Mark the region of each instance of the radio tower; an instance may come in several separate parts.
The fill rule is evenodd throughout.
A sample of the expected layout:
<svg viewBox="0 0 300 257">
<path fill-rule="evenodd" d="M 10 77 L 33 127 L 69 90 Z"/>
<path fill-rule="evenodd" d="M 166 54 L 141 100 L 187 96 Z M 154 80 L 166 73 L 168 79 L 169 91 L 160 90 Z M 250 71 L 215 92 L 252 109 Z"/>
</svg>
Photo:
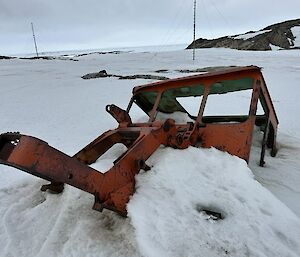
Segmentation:
<svg viewBox="0 0 300 257">
<path fill-rule="evenodd" d="M 193 62 L 195 59 L 195 49 L 196 43 L 195 45 L 196 35 L 196 0 L 194 0 L 194 16 L 193 31 Z"/>
<path fill-rule="evenodd" d="M 33 24 L 31 21 L 31 26 L 33 37 L 35 48 L 37 58 L 38 56 L 39 58 L 38 51 L 36 41 L 34 30 Z"/>
</svg>

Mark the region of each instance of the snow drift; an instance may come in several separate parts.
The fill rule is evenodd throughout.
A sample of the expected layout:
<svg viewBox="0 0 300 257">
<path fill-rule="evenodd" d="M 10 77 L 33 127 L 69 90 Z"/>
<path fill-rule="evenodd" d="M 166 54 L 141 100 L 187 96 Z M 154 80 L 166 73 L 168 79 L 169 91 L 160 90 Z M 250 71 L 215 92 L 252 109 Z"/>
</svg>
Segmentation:
<svg viewBox="0 0 300 257">
<path fill-rule="evenodd" d="M 191 147 L 186 150 L 161 149 L 152 156 L 150 162 L 153 166 L 152 171 L 137 175 L 137 189 L 128 206 L 129 215 L 136 231 L 138 245 L 142 253 L 146 256 L 235 256 L 239 257 L 246 256 L 299 256 L 300 221 L 297 216 L 293 213 L 267 190 L 255 180 L 245 161 L 214 149 L 199 149 Z M 216 221 L 211 219 L 200 210 L 209 209 L 221 212 L 224 219 Z"/>
</svg>

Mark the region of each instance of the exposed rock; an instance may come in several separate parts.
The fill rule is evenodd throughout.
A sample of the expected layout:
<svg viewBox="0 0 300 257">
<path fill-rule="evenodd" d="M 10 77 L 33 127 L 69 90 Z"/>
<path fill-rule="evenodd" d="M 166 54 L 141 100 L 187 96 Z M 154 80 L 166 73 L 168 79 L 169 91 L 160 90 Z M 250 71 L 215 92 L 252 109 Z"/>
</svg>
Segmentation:
<svg viewBox="0 0 300 257">
<path fill-rule="evenodd" d="M 272 46 L 276 46 L 282 49 L 299 49 L 300 45 L 295 45 L 295 40 L 297 36 L 293 34 L 292 28 L 300 28 L 300 19 L 295 19 L 275 24 L 258 31 L 250 31 L 244 34 L 223 37 L 211 40 L 207 39 L 199 38 L 195 42 L 195 48 L 229 48 L 241 50 L 257 50 L 261 51 L 268 50 L 272 50 Z M 194 44 L 193 41 L 186 49 L 192 49 Z"/>
<path fill-rule="evenodd" d="M 101 70 L 101 71 L 93 73 L 89 73 L 81 77 L 83 79 L 92 79 L 99 78 L 110 77 L 113 75 L 107 74 L 106 70 Z"/>
<path fill-rule="evenodd" d="M 0 54 L 0 60 L 3 59 L 7 60 L 8 59 L 13 59 L 17 57 L 5 56 L 1 56 Z"/>
<path fill-rule="evenodd" d="M 176 70 L 177 72 L 184 73 L 199 73 L 215 71 L 222 70 L 231 69 L 239 66 L 215 66 L 213 67 L 206 67 L 190 70 L 191 69 L 186 69 Z"/>
<path fill-rule="evenodd" d="M 128 76 L 119 76 L 118 75 L 119 79 L 125 80 L 123 79 L 144 79 L 159 80 L 166 80 L 170 78 L 168 78 L 163 76 L 149 75 L 130 75 Z"/>
<path fill-rule="evenodd" d="M 21 57 L 18 59 L 31 60 L 36 60 L 40 59 L 45 60 L 53 60 L 56 58 L 52 56 L 41 56 L 37 57 L 35 56 L 33 57 Z"/>
<path fill-rule="evenodd" d="M 159 69 L 161 70 L 157 70 L 154 72 L 159 73 L 167 73 L 168 71 L 168 69 Z"/>
<path fill-rule="evenodd" d="M 32 57 L 21 57 L 18 59 L 27 60 L 41 60 L 39 59 L 44 60 L 62 60 L 73 61 L 77 61 L 79 60 L 75 59 L 64 57 L 46 56 L 36 56 Z"/>
<path fill-rule="evenodd" d="M 120 54 L 124 52 L 125 51 L 107 51 L 105 52 L 93 52 L 80 54 L 76 55 L 76 57 L 80 57 L 85 56 L 96 54 L 102 55 L 109 54 Z"/>
<path fill-rule="evenodd" d="M 89 73 L 81 77 L 83 79 L 90 79 L 101 78 L 112 77 L 116 77 L 120 79 L 120 80 L 131 79 L 142 79 L 161 80 L 165 80 L 169 79 L 169 78 L 162 76 L 157 76 L 148 74 L 144 75 L 145 74 L 129 75 L 125 75 L 127 76 L 119 75 L 109 74 L 105 71 L 107 70 L 101 70 L 101 71 L 93 73 Z"/>
</svg>

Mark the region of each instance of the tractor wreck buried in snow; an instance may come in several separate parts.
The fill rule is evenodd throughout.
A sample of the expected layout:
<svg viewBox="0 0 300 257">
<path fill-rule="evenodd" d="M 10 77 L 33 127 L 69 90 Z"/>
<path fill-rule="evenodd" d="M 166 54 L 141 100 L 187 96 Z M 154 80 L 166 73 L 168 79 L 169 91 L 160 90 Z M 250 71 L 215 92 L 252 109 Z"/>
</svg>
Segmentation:
<svg viewBox="0 0 300 257">
<path fill-rule="evenodd" d="M 142 169 L 147 170 L 151 168 L 145 163 L 149 157 L 162 145 L 180 149 L 184 149 L 190 146 L 209 148 L 213 147 L 237 156 L 248 162 L 255 125 L 260 127 L 263 132 L 260 165 L 264 165 L 265 151 L 267 147 L 271 149 L 271 156 L 276 156 L 276 137 L 278 121 L 266 84 L 259 67 L 253 66 L 246 67 L 226 67 L 215 69 L 210 69 L 202 74 L 163 81 L 133 88 L 133 94 L 126 111 L 114 105 L 107 105 L 106 110 L 116 119 L 119 124 L 118 128 L 104 133 L 71 157 L 50 146 L 45 142 L 37 138 L 16 133 L 5 133 L 0 135 L 0 163 L 14 167 L 49 181 L 50 184 L 42 186 L 42 191 L 49 190 L 58 193 L 63 191 L 64 183 L 68 184 L 94 195 L 95 199 L 93 209 L 101 211 L 105 208 L 126 216 L 126 205 L 135 189 L 135 175 Z M 209 109 L 210 100 L 217 96 L 227 96 L 250 91 L 247 101 L 247 112 L 242 115 L 207 115 L 206 109 Z M 125 145 L 127 150 L 113 162 L 114 166 L 104 173 L 100 172 L 89 166 L 117 143 Z M 135 104 L 148 115 L 148 122 L 133 122 L 129 113 Z M 185 106 L 189 106 L 191 98 L 198 101 L 199 108 L 193 111 L 195 115 L 191 114 Z M 176 122 L 173 118 L 168 118 L 177 113 L 186 115 L 190 119 L 186 122 Z M 262 106 L 262 115 L 257 113 L 258 103 Z M 240 107 L 234 100 L 230 100 L 229 105 Z M 222 107 L 227 102 L 219 99 L 218 104 Z M 159 120 L 159 116 L 167 117 Z"/>
</svg>

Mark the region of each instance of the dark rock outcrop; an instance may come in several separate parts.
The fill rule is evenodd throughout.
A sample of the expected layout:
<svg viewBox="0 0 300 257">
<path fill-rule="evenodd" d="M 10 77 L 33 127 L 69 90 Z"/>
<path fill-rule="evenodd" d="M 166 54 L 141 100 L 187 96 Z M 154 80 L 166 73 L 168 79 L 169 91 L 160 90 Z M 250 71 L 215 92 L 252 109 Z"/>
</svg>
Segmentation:
<svg viewBox="0 0 300 257">
<path fill-rule="evenodd" d="M 122 75 L 107 74 L 106 70 L 101 70 L 101 71 L 93 73 L 89 73 L 81 77 L 83 79 L 93 79 L 98 78 L 115 77 L 121 79 L 119 80 L 124 80 L 141 79 L 160 80 L 166 80 L 170 78 L 168 78 L 163 76 L 159 76 L 148 74 L 127 75 L 124 76 Z"/>
<path fill-rule="evenodd" d="M 83 79 L 92 79 L 99 78 L 110 77 L 113 75 L 107 74 L 106 70 L 101 70 L 101 71 L 93 73 L 89 73 L 81 77 Z"/>
<path fill-rule="evenodd" d="M 119 79 L 123 80 L 128 79 L 141 79 L 158 80 L 165 80 L 170 79 L 164 76 L 159 76 L 147 74 L 146 75 L 144 74 L 137 74 L 137 75 L 121 76 L 115 76 L 120 78 Z"/>
<path fill-rule="evenodd" d="M 124 51 L 108 51 L 106 52 L 94 52 L 79 54 L 76 55 L 76 57 L 81 57 L 91 55 L 97 54 L 101 55 L 110 54 L 116 54 L 127 53 Z M 66 56 L 68 55 L 63 55 Z"/>
<path fill-rule="evenodd" d="M 207 39 L 200 38 L 195 41 L 195 48 L 229 48 L 241 50 L 260 50 L 258 51 L 272 50 L 272 46 L 277 47 L 283 49 L 295 49 L 300 47 L 294 44 L 296 36 L 297 35 L 293 35 L 292 28 L 296 27 L 300 27 L 300 19 L 295 19 L 271 25 L 261 30 L 257 31 L 250 31 L 244 34 L 223 37 L 211 40 Z M 186 49 L 192 49 L 194 45 L 193 41 Z"/>
<path fill-rule="evenodd" d="M 59 57 L 51 56 L 34 56 L 32 57 L 21 57 L 18 59 L 25 60 L 57 60 L 72 61 L 77 61 L 79 60 L 65 57 L 57 56 Z"/>
<path fill-rule="evenodd" d="M 5 56 L 1 56 L 0 54 L 0 60 L 4 60 L 13 59 L 17 57 Z"/>
</svg>

